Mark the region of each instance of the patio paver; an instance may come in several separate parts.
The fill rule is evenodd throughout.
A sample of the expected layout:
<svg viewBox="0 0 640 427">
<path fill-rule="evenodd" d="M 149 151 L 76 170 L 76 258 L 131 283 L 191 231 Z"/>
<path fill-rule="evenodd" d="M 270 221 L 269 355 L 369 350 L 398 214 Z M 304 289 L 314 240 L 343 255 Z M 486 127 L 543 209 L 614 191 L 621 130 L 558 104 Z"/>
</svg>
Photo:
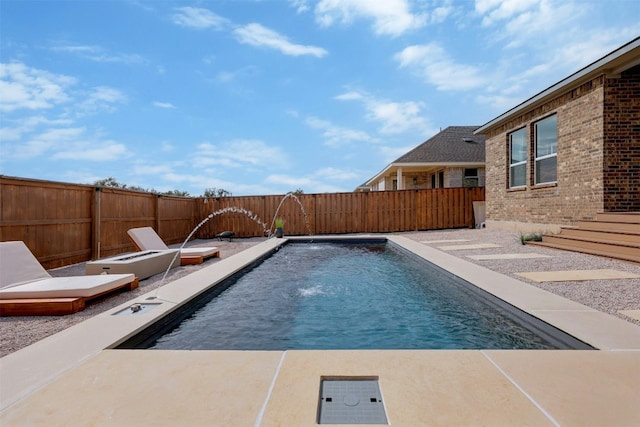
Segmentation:
<svg viewBox="0 0 640 427">
<path fill-rule="evenodd" d="M 438 249 L 446 251 L 464 250 L 475 249 L 481 249 L 498 248 L 502 246 L 490 243 L 477 243 L 479 244 L 459 245 L 451 245 L 438 247 Z"/>
<path fill-rule="evenodd" d="M 607 269 L 601 269 L 597 270 L 576 270 L 554 271 L 524 272 L 514 274 L 538 282 L 567 281 L 580 281 L 604 279 L 627 279 L 640 278 L 640 275 L 627 272 Z"/>
<path fill-rule="evenodd" d="M 525 259 L 548 258 L 552 256 L 535 253 L 528 253 L 526 254 L 493 254 L 471 255 L 467 255 L 467 257 L 472 259 L 479 260 L 488 260 L 511 259 Z"/>
</svg>

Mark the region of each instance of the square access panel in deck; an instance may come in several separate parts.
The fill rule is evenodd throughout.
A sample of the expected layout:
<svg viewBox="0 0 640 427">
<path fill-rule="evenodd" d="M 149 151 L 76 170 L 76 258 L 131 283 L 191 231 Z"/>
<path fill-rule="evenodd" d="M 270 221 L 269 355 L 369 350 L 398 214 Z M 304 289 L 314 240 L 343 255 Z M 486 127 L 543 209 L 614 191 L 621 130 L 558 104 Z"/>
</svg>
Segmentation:
<svg viewBox="0 0 640 427">
<path fill-rule="evenodd" d="M 379 386 L 378 379 L 366 378 L 332 378 L 321 380 L 320 394 L 318 410 L 318 424 L 388 424 L 385 410 Z"/>
</svg>

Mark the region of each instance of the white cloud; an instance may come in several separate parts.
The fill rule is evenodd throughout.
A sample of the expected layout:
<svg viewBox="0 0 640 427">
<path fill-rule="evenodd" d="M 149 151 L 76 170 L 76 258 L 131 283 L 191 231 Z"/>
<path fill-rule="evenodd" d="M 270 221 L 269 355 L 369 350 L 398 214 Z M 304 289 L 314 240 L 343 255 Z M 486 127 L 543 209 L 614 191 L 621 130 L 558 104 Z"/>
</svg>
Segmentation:
<svg viewBox="0 0 640 427">
<path fill-rule="evenodd" d="M 238 168 L 247 167 L 247 166 L 268 168 L 284 168 L 288 167 L 289 160 L 286 154 L 281 148 L 274 146 L 270 146 L 260 140 L 242 139 L 237 139 L 219 144 L 203 143 L 198 145 L 196 150 L 197 154 L 193 159 L 193 165 L 200 168 L 211 166 L 218 166 Z"/>
<path fill-rule="evenodd" d="M 127 97 L 122 92 L 114 88 L 103 86 L 99 86 L 91 89 L 91 91 L 86 95 L 86 99 L 78 104 L 76 114 L 80 116 L 88 114 L 94 114 L 101 111 L 108 112 L 112 112 L 116 110 L 113 104 L 127 102 Z"/>
<path fill-rule="evenodd" d="M 406 146 L 402 147 L 394 146 L 383 146 L 378 150 L 381 156 L 385 162 L 389 163 L 393 161 L 401 156 L 405 154 L 416 146 Z"/>
<path fill-rule="evenodd" d="M 346 191 L 344 187 L 328 183 L 324 180 L 312 175 L 296 176 L 279 174 L 268 176 L 265 181 L 267 184 L 276 185 L 289 190 L 282 190 L 285 191 L 291 191 L 295 189 L 301 188 L 307 193 L 333 193 Z"/>
<path fill-rule="evenodd" d="M 422 15 L 414 14 L 410 11 L 410 2 L 406 0 L 388 0 L 382 1 L 360 0 L 322 0 L 316 5 L 315 12 L 316 20 L 321 26 L 328 27 L 337 22 L 343 24 L 350 24 L 357 18 L 373 19 L 374 32 L 379 35 L 398 36 L 410 30 L 419 28 L 425 25 L 426 17 Z"/>
<path fill-rule="evenodd" d="M 159 108 L 168 109 L 173 109 L 177 108 L 172 104 L 167 102 L 154 101 L 152 104 L 154 106 Z"/>
<path fill-rule="evenodd" d="M 379 132 L 386 135 L 393 134 L 398 134 L 409 131 L 417 131 L 421 133 L 427 132 L 430 128 L 426 118 L 422 115 L 423 103 L 411 101 L 397 102 L 382 99 L 378 99 L 366 93 L 354 91 L 351 91 L 334 98 L 340 100 L 353 100 L 362 101 L 365 107 L 367 119 L 380 124 Z"/>
<path fill-rule="evenodd" d="M 240 43 L 247 44 L 258 47 L 265 47 L 277 50 L 286 55 L 295 56 L 310 55 L 320 58 L 325 56 L 328 52 L 322 48 L 313 46 L 297 44 L 292 43 L 284 36 L 276 32 L 257 23 L 252 23 L 235 29 L 234 33 Z"/>
<path fill-rule="evenodd" d="M 129 156 L 125 146 L 112 140 L 105 140 L 99 134 L 87 135 L 86 129 L 82 127 L 68 127 L 66 128 L 51 128 L 29 138 L 23 143 L 14 143 L 9 147 L 11 151 L 6 154 L 10 157 L 16 159 L 29 159 L 47 155 L 48 159 L 59 160 L 80 160 L 98 162 L 120 160 Z"/>
<path fill-rule="evenodd" d="M 62 75 L 57 75 L 41 70 L 29 67 L 19 61 L 10 63 L 0 63 L 0 111 L 9 112 L 22 109 L 34 110 L 51 108 L 55 105 L 67 102 L 71 99 L 66 92 L 69 87 L 77 82 L 74 78 Z"/>
<path fill-rule="evenodd" d="M 177 11 L 172 17 L 174 23 L 178 25 L 196 29 L 202 29 L 211 28 L 219 30 L 223 29 L 230 24 L 228 20 L 204 8 L 190 7 L 182 7 L 174 9 Z"/>
<path fill-rule="evenodd" d="M 337 96 L 333 99 L 342 100 L 360 100 L 364 98 L 364 96 L 359 92 L 355 91 L 351 91 Z"/>
<path fill-rule="evenodd" d="M 69 45 L 65 44 L 63 45 L 54 46 L 50 49 L 55 52 L 61 52 L 75 54 L 81 57 L 97 62 L 114 62 L 129 64 L 141 64 L 147 62 L 143 56 L 137 54 L 117 53 L 111 53 L 98 46 L 88 45 Z"/>
<path fill-rule="evenodd" d="M 486 15 L 483 18 L 483 25 L 488 26 L 493 24 L 498 21 L 511 18 L 515 15 L 519 15 L 526 11 L 530 10 L 539 4 L 541 0 L 476 0 L 475 11 L 482 15 Z"/>
<path fill-rule="evenodd" d="M 292 7 L 296 8 L 297 13 L 303 13 L 309 10 L 310 10 L 307 0 L 290 0 L 290 3 Z"/>
<path fill-rule="evenodd" d="M 49 119 L 43 116 L 32 116 L 12 120 L 3 118 L 3 124 L 12 124 L 12 126 L 5 126 L 0 129 L 0 141 L 16 141 L 21 139 L 23 135 L 36 131 L 38 127 L 43 125 L 50 126 L 70 125 L 72 121 L 68 119 Z"/>
<path fill-rule="evenodd" d="M 428 83 L 434 85 L 440 90 L 467 90 L 476 88 L 485 85 L 487 81 L 478 67 L 454 62 L 443 48 L 436 43 L 430 43 L 425 45 L 415 45 L 407 47 L 395 55 L 395 59 L 398 61 L 401 68 L 409 68 L 416 74 L 421 77 Z"/>
<path fill-rule="evenodd" d="M 103 162 L 119 160 L 129 156 L 124 145 L 110 140 L 104 141 L 78 141 L 72 144 L 65 145 L 65 149 L 59 151 L 51 157 L 55 160 L 79 160 L 95 162 Z"/>
<path fill-rule="evenodd" d="M 342 181 L 352 180 L 358 178 L 359 174 L 351 170 L 346 170 L 332 167 L 328 167 L 317 170 L 314 174 L 314 176 L 323 180 Z"/>
<path fill-rule="evenodd" d="M 318 129 L 323 131 L 323 136 L 325 140 L 324 145 L 343 148 L 346 144 L 350 144 L 356 142 L 363 142 L 372 141 L 373 139 L 370 135 L 363 131 L 341 127 L 333 124 L 331 122 L 314 117 L 308 117 L 305 122 L 308 126 L 314 129 Z"/>
</svg>

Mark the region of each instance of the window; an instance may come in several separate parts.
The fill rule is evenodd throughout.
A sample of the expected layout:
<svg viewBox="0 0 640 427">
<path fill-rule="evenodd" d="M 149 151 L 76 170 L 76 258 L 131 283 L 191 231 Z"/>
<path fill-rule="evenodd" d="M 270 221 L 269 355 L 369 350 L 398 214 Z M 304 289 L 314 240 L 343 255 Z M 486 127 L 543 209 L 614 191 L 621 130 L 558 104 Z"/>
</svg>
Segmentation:
<svg viewBox="0 0 640 427">
<path fill-rule="evenodd" d="M 437 188 L 437 183 L 436 174 L 434 173 L 435 174 L 431 174 L 431 187 L 432 189 Z"/>
<path fill-rule="evenodd" d="M 463 187 L 477 187 L 479 184 L 478 169 L 476 168 L 467 168 L 465 169 L 464 170 L 464 174 L 462 184 Z"/>
<path fill-rule="evenodd" d="M 397 179 L 394 179 L 392 182 L 392 189 L 394 190 L 398 190 L 398 183 Z"/>
<path fill-rule="evenodd" d="M 534 124 L 535 145 L 535 184 L 554 183 L 557 181 L 557 116 L 554 115 L 539 121 Z"/>
<path fill-rule="evenodd" d="M 526 127 L 509 134 L 509 154 L 510 158 L 509 171 L 509 186 L 510 188 L 526 186 L 527 145 L 527 136 Z"/>
<path fill-rule="evenodd" d="M 439 188 L 443 188 L 445 187 L 444 182 L 444 171 L 439 171 L 438 174 L 438 186 Z"/>
</svg>

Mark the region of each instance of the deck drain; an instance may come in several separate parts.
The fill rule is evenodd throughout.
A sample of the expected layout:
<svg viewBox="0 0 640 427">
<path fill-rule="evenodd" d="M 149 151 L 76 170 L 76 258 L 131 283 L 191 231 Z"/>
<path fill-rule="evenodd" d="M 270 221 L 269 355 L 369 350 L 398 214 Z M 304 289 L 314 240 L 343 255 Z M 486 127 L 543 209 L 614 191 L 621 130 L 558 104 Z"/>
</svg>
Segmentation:
<svg viewBox="0 0 640 427">
<path fill-rule="evenodd" d="M 318 416 L 318 424 L 388 424 L 379 386 L 377 379 L 339 378 L 341 379 L 322 379 L 321 383 Z"/>
</svg>

